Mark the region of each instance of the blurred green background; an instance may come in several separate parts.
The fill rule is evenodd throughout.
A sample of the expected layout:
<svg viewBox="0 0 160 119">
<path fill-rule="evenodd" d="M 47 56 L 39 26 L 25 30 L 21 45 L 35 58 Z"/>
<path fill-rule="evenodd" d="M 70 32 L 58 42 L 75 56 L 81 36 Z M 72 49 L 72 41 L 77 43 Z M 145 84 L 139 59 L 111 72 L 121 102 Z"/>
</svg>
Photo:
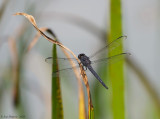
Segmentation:
<svg viewBox="0 0 160 119">
<path fill-rule="evenodd" d="M 46 27 L 52 29 L 60 41 L 77 55 L 80 53 L 84 53 L 88 55 L 92 54 L 102 47 L 103 47 L 110 32 L 110 20 L 111 10 L 110 1 L 104 0 L 83 0 L 79 1 L 71 0 L 40 0 L 29 0 L 25 1 L 19 0 L 0 0 L 0 81 L 0 119 L 10 115 L 15 116 L 22 116 L 22 118 L 31 119 L 51 119 L 51 76 L 52 65 L 45 62 L 45 58 L 52 56 L 52 44 L 43 38 L 41 37 L 35 46 L 31 51 L 26 53 L 27 47 L 34 37 L 36 33 L 36 31 L 28 21 L 23 17 L 17 16 L 13 16 L 14 13 L 19 12 L 24 12 L 33 15 L 39 27 Z M 124 41 L 123 46 L 125 52 L 130 52 L 131 56 L 127 58 L 124 64 L 124 106 L 124 113 L 122 107 L 117 109 L 124 114 L 126 119 L 160 119 L 160 72 L 160 53 L 159 55 L 160 47 L 159 35 L 160 29 L 160 14 L 159 10 L 160 4 L 159 0 L 128 0 L 121 0 L 122 24 L 122 35 L 127 35 L 127 40 Z M 88 71 L 87 74 L 91 90 L 92 103 L 94 107 L 95 119 L 115 119 L 116 117 L 113 112 L 112 105 L 112 86 L 110 77 L 107 79 L 104 77 L 108 77 L 104 67 L 99 66 L 96 70 L 100 76 L 109 87 L 109 90 L 107 90 L 99 84 L 99 83 Z M 78 112 L 78 94 L 77 81 L 72 73 L 66 77 L 62 75 L 61 78 L 61 89 L 64 119 L 76 119 L 79 117 Z M 58 49 L 58 57 L 64 57 L 63 53 Z M 87 101 L 87 94 L 85 94 L 86 103 Z M 20 88 L 16 89 L 18 84 Z M 18 95 L 14 92 L 20 92 Z"/>
</svg>

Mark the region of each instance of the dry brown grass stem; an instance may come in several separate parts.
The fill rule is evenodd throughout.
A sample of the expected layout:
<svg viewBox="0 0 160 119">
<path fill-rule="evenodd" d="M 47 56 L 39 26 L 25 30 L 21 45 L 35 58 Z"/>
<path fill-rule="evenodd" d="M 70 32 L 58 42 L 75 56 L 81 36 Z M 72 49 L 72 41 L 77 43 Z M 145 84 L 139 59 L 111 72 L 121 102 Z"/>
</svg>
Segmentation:
<svg viewBox="0 0 160 119">
<path fill-rule="evenodd" d="M 15 73 L 17 69 L 18 61 L 18 54 L 16 45 L 15 38 L 14 40 L 11 36 L 8 41 L 10 49 L 11 55 L 11 60 L 12 64 L 11 62 L 12 66 L 13 80 L 14 82 L 17 78 L 16 73 Z"/>
<path fill-rule="evenodd" d="M 18 64 L 19 66 L 18 61 L 18 54 L 15 40 L 16 39 L 10 38 L 8 41 L 10 49 L 11 55 L 11 60 L 12 64 L 11 62 L 12 66 L 12 78 L 14 87 L 13 88 L 13 101 L 16 106 L 18 104 L 19 96 L 18 98 L 19 94 L 19 90 L 18 92 L 19 88 L 19 68 Z"/>
<path fill-rule="evenodd" d="M 82 65 L 80 61 L 76 56 L 70 49 L 66 47 L 62 44 L 59 42 L 55 40 L 57 39 L 53 39 L 44 34 L 38 27 L 34 18 L 34 17 L 25 13 L 17 13 L 13 15 L 22 15 L 26 17 L 32 24 L 41 35 L 47 40 L 59 46 L 63 49 L 67 51 L 72 54 L 77 61 L 80 67 L 80 70 L 82 78 L 85 84 L 87 89 L 88 99 L 88 118 L 89 118 L 91 107 L 93 107 L 91 100 L 91 97 L 90 90 L 87 77 Z M 79 85 L 80 87 L 78 88 L 82 90 L 81 86 L 82 88 L 82 84 L 80 80 L 78 80 L 79 84 L 81 85 Z M 78 76 L 77 73 L 79 73 L 75 70 L 77 69 L 73 69 L 76 71 L 73 71 L 77 74 L 75 75 Z M 71 60 L 71 64 L 74 65 L 72 61 Z M 81 91 L 81 92 L 82 93 L 84 91 Z M 67 56 L 69 55 L 67 54 L 66 54 Z"/>
<path fill-rule="evenodd" d="M 84 92 L 83 87 L 79 73 L 79 72 L 78 68 L 74 67 L 77 65 L 69 58 L 71 58 L 69 54 L 63 49 L 65 48 L 61 48 L 64 53 L 66 56 L 66 57 L 70 59 L 69 61 L 71 65 L 73 68 L 74 73 L 78 81 L 79 91 L 79 115 L 84 115 L 83 118 L 86 119 L 85 103 L 84 96 Z"/>
<path fill-rule="evenodd" d="M 79 98 L 79 102 L 80 100 L 79 107 L 79 113 L 80 115 L 84 115 L 84 118 L 86 118 L 85 104 L 84 97 L 84 93 L 81 80 L 80 81 L 80 76 L 78 72 L 78 70 L 79 69 L 75 68 L 73 70 L 78 81 L 79 91 L 79 95 L 80 93 Z M 29 45 L 27 49 L 27 53 L 28 52 L 34 47 L 38 40 L 41 35 L 38 31 L 37 33 Z M 65 48 L 61 48 L 64 53 L 68 59 L 69 57 L 70 59 L 70 55 L 63 49 Z M 52 31 L 50 29 L 46 28 L 40 28 L 41 31 L 45 32 L 49 30 Z M 70 63 L 73 68 L 75 65 L 75 63 L 71 60 L 69 60 Z"/>
</svg>

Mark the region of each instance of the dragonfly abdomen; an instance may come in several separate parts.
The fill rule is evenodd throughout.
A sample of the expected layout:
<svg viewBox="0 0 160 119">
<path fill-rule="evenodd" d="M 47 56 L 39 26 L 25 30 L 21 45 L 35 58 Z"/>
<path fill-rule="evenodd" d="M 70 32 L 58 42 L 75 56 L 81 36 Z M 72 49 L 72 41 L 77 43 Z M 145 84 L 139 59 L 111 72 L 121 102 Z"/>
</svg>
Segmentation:
<svg viewBox="0 0 160 119">
<path fill-rule="evenodd" d="M 88 67 L 88 68 L 91 72 L 102 85 L 107 89 L 108 89 L 108 88 L 98 75 L 93 69 L 91 65 L 89 66 Z"/>
</svg>

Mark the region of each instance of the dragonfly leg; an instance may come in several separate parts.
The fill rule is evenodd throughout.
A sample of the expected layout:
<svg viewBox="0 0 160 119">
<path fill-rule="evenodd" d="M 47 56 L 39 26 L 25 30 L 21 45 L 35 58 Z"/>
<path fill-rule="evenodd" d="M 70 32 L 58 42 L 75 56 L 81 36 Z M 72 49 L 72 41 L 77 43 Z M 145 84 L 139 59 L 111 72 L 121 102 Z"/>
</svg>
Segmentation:
<svg viewBox="0 0 160 119">
<path fill-rule="evenodd" d="M 83 68 L 85 72 L 87 69 L 87 67 L 80 63 L 79 66 L 80 64 L 83 65 Z"/>
</svg>

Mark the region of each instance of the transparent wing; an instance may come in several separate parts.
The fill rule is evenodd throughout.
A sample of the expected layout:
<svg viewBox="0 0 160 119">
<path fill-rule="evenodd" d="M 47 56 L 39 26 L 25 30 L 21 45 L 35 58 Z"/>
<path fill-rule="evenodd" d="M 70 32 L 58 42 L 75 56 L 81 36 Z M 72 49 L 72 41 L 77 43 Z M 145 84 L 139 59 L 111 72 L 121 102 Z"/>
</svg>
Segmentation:
<svg viewBox="0 0 160 119">
<path fill-rule="evenodd" d="M 128 55 L 130 55 L 130 53 L 121 53 L 119 54 L 105 58 L 100 59 L 93 61 L 91 61 L 91 64 L 101 63 L 105 62 L 106 63 L 110 63 L 108 64 L 113 63 L 114 63 L 123 59 Z"/>
<path fill-rule="evenodd" d="M 76 59 L 74 58 L 57 58 L 49 57 L 45 59 L 45 63 L 46 62 L 50 64 L 54 65 L 54 62 L 57 61 L 59 66 L 59 70 L 58 70 L 54 72 L 53 71 L 53 75 L 52 73 L 53 77 L 57 77 L 61 74 L 65 76 L 70 75 L 68 74 L 73 74 L 71 73 L 74 68 L 78 68 L 79 67 L 78 63 L 76 66 L 72 67 L 71 66 L 69 61 L 71 60 L 75 62 L 76 64 Z"/>
<path fill-rule="evenodd" d="M 45 63 L 46 62 L 50 64 L 51 64 L 55 65 L 52 63 L 57 62 L 58 62 L 60 68 L 65 69 L 69 67 L 71 67 L 69 60 L 70 62 L 71 60 L 75 63 L 77 64 L 77 62 L 75 58 L 57 58 L 49 57 L 45 59 Z"/>
<path fill-rule="evenodd" d="M 58 61 L 58 63 L 65 62 L 69 62 L 70 60 L 75 61 L 77 60 L 74 58 L 57 58 L 49 57 L 45 59 L 45 63 L 46 62 L 50 64 L 53 64 L 54 61 Z"/>
<path fill-rule="evenodd" d="M 76 65 L 78 66 L 66 68 L 58 70 L 52 73 L 53 78 L 54 77 L 57 77 L 61 75 L 59 74 L 62 74 L 66 76 L 67 76 L 72 72 L 74 68 L 78 68 L 80 66 Z"/>
<path fill-rule="evenodd" d="M 108 49 L 111 51 L 112 51 L 117 48 L 121 45 L 121 41 L 122 43 L 124 39 L 125 40 L 127 37 L 128 36 L 120 36 L 120 37 L 116 39 L 110 43 L 105 46 L 101 49 L 96 52 L 89 57 L 91 59 L 93 57 L 97 56 L 97 54 L 101 54 L 101 52 L 105 52 L 106 53 Z"/>
</svg>

